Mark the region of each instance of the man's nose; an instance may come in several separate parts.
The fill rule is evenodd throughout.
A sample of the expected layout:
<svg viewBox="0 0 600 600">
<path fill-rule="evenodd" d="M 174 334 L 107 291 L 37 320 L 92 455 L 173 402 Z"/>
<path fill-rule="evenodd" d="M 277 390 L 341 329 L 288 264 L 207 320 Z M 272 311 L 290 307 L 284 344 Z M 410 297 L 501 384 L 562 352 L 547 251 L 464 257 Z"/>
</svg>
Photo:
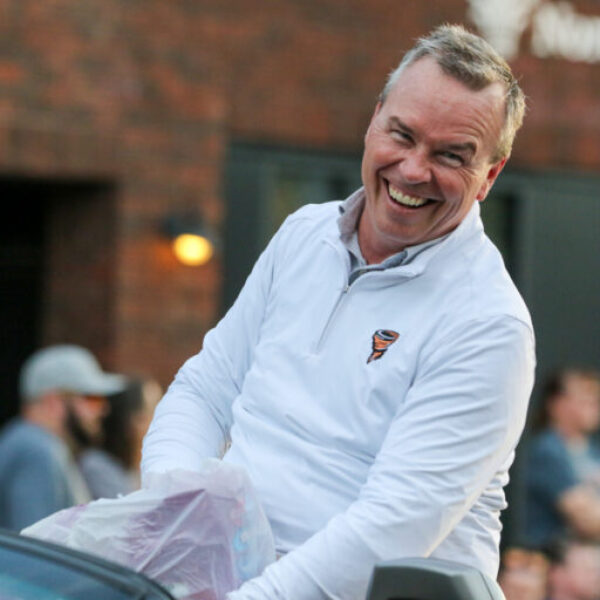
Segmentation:
<svg viewBox="0 0 600 600">
<path fill-rule="evenodd" d="M 427 156 L 422 152 L 417 149 L 413 149 L 405 153 L 403 158 L 399 162 L 399 168 L 405 183 L 415 185 L 430 182 L 432 178 L 431 169 Z"/>
</svg>

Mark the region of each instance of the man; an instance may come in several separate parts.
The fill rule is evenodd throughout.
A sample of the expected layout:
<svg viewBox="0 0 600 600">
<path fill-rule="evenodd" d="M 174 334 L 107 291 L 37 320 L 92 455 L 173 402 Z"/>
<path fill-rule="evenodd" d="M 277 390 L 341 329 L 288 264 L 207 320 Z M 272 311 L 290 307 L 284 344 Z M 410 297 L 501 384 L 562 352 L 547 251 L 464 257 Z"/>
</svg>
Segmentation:
<svg viewBox="0 0 600 600">
<path fill-rule="evenodd" d="M 106 411 L 105 396 L 124 389 L 125 377 L 103 372 L 93 355 L 85 349 L 75 345 L 55 345 L 36 351 L 23 365 L 20 375 L 21 415 L 5 426 L 0 437 L 0 527 L 19 530 L 61 509 L 90 500 L 89 493 L 76 465 L 74 455 L 83 443 L 100 435 L 101 421 Z"/>
<path fill-rule="evenodd" d="M 371 571 L 376 561 L 409 556 L 434 556 L 468 563 L 495 577 L 498 565 L 499 513 L 505 504 L 502 490 L 523 425 L 534 369 L 533 335 L 528 312 L 505 271 L 500 255 L 483 233 L 478 208 L 505 163 L 524 112 L 523 95 L 505 62 L 482 40 L 459 27 L 444 26 L 418 42 L 389 79 L 366 132 L 362 174 L 364 186 L 344 202 L 306 206 L 288 218 L 260 258 L 233 307 L 215 329 L 207 334 L 202 352 L 184 365 L 158 407 L 144 446 L 143 472 L 198 468 L 202 457 L 217 456 L 230 444 L 223 459 L 247 468 L 272 526 L 280 559 L 229 597 L 233 600 L 272 599 L 364 598 Z"/>
<path fill-rule="evenodd" d="M 502 558 L 500 571 L 498 577 L 498 582 L 507 600 L 547 600 L 549 559 L 544 552 L 518 547 L 511 547 L 504 551 Z"/>
<path fill-rule="evenodd" d="M 549 550 L 551 562 L 549 573 L 549 600 L 600 600 L 600 547 L 596 544 L 570 541 L 555 546 Z"/>
<path fill-rule="evenodd" d="M 552 375 L 546 383 L 542 398 L 539 423 L 540 431 L 533 437 L 528 445 L 525 464 L 526 488 L 526 516 L 525 523 L 527 539 L 530 544 L 542 546 L 567 535 L 600 541 L 600 445 L 593 435 L 597 432 L 600 425 L 600 374 L 592 370 L 567 368 Z"/>
</svg>

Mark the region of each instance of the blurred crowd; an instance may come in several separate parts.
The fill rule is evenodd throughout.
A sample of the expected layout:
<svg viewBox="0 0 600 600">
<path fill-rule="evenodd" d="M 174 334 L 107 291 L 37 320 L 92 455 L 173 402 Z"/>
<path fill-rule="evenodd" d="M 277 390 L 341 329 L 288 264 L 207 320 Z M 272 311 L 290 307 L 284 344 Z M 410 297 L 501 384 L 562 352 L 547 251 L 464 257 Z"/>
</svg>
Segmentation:
<svg viewBox="0 0 600 600">
<path fill-rule="evenodd" d="M 59 510 L 100 498 L 114 498 L 138 489 L 140 485 L 139 467 L 142 440 L 163 391 L 153 378 L 128 376 L 103 371 L 97 359 L 84 347 L 64 344 L 40 349 L 28 358 L 21 368 L 19 381 L 20 413 L 3 426 L 0 432 L 0 527 L 18 531 Z"/>
<path fill-rule="evenodd" d="M 553 374 L 545 383 L 529 434 L 522 449 L 523 473 L 525 488 L 523 529 L 518 544 L 507 549 L 503 555 L 499 581 L 508 600 L 600 600 L 600 441 L 599 437 L 600 417 L 600 374 L 593 370 L 567 368 Z"/>
<path fill-rule="evenodd" d="M 140 488 L 139 469 L 142 441 L 162 392 L 160 385 L 152 378 L 103 372 L 98 361 L 87 349 L 73 345 L 56 345 L 39 350 L 27 359 L 20 372 L 20 414 L 2 427 L 0 434 L 0 527 L 17 531 L 61 509 L 100 498 L 114 498 Z M 508 600 L 600 600 L 600 374 L 592 370 L 569 368 L 554 373 L 545 384 L 529 431 L 521 450 L 525 488 L 523 525 L 520 539 L 503 553 L 499 582 Z"/>
</svg>

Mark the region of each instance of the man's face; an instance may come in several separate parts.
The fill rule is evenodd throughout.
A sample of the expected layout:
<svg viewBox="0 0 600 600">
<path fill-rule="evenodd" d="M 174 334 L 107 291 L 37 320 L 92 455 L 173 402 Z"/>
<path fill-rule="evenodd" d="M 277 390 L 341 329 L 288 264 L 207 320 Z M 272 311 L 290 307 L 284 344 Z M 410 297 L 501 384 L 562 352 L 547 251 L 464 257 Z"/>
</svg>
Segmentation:
<svg viewBox="0 0 600 600">
<path fill-rule="evenodd" d="M 559 566 L 560 589 L 566 597 L 576 600 L 597 600 L 600 596 L 600 550 L 591 546 L 586 546 L 576 545 L 569 549 L 565 562 L 561 569 Z"/>
<path fill-rule="evenodd" d="M 109 411 L 109 406 L 106 398 L 95 396 L 70 395 L 67 400 L 67 425 L 70 433 L 78 444 L 85 446 L 101 442 L 103 437 L 102 421 Z"/>
<path fill-rule="evenodd" d="M 596 430 L 600 425 L 600 386 L 595 379 L 584 377 L 574 373 L 565 380 L 563 396 L 563 400 L 568 410 L 572 416 L 573 423 L 576 430 L 583 433 L 590 433 Z"/>
<path fill-rule="evenodd" d="M 377 106 L 366 134 L 362 168 L 362 177 L 366 193 L 366 204 L 359 225 L 359 244 L 368 263 L 378 262 L 410 245 L 415 245 L 441 236 L 453 230 L 465 217 L 475 200 L 482 201 L 505 163 L 505 159 L 493 164 L 492 159 L 504 120 L 504 91 L 501 84 L 494 83 L 479 91 L 473 91 L 457 80 L 445 74 L 432 58 L 425 57 L 407 67 L 400 75 L 384 103 Z"/>
</svg>

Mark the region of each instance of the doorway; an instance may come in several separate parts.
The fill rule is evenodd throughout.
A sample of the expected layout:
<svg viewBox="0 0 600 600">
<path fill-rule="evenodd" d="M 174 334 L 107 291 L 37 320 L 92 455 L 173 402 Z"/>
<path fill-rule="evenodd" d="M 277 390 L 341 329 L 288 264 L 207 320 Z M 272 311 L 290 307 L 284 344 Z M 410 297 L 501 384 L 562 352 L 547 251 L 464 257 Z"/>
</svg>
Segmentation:
<svg viewBox="0 0 600 600">
<path fill-rule="evenodd" d="M 0 424 L 19 412 L 18 374 L 23 361 L 38 347 L 51 343 L 81 343 L 97 353 L 105 349 L 110 341 L 114 272 L 114 185 L 108 182 L 11 176 L 0 178 L 0 194 L 4 209 L 0 223 Z"/>
</svg>

